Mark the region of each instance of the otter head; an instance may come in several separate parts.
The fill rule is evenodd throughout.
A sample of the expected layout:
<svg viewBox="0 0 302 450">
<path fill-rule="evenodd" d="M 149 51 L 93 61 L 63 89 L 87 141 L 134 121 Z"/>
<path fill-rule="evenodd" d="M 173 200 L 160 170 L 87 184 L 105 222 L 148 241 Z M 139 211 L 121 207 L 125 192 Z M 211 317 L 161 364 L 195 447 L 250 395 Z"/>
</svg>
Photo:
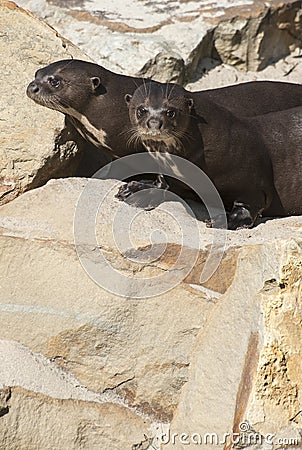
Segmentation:
<svg viewBox="0 0 302 450">
<path fill-rule="evenodd" d="M 107 92 L 102 83 L 100 76 L 100 66 L 80 60 L 63 60 L 51 64 L 37 71 L 35 75 L 35 80 L 30 83 L 27 88 L 27 95 L 38 104 L 68 114 L 70 109 L 78 112 L 82 112 L 91 97 Z"/>
<path fill-rule="evenodd" d="M 132 133 L 131 138 L 136 140 L 139 139 L 153 150 L 154 144 L 160 142 L 165 146 L 169 148 L 183 146 L 181 140 L 187 136 L 187 130 L 190 125 L 191 117 L 191 113 L 193 106 L 193 99 L 189 97 L 187 92 L 180 86 L 172 84 L 162 84 L 155 82 L 148 82 L 137 88 L 133 95 L 126 94 L 125 100 L 129 110 L 129 116 L 132 127 L 131 131 Z M 158 148 L 158 144 L 154 147 Z"/>
</svg>

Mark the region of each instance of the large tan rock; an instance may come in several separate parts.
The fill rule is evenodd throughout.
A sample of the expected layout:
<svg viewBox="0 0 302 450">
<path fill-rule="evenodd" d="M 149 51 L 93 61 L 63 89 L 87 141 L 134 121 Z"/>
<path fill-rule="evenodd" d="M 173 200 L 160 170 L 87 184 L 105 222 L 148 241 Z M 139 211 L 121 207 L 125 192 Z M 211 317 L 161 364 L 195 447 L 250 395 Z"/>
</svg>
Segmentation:
<svg viewBox="0 0 302 450">
<path fill-rule="evenodd" d="M 243 423 L 257 433 L 280 433 L 283 438 L 300 429 L 301 391 L 301 377 L 298 364 L 301 358 L 300 334 L 302 217 L 297 217 L 268 221 L 251 230 L 227 231 L 225 252 L 218 270 L 206 283 L 200 283 L 200 274 L 209 253 L 213 232 L 202 222 L 194 223 L 181 204 L 169 201 L 153 211 L 140 211 L 119 202 L 114 196 L 119 182 L 108 180 L 65 179 L 51 181 L 46 186 L 26 193 L 0 208 L 0 265 L 1 281 L 0 304 L 0 338 L 16 341 L 51 360 L 51 370 L 62 370 L 69 376 L 70 392 L 66 386 L 46 391 L 30 381 L 32 375 L 24 376 L 24 381 L 0 373 L 0 383 L 10 386 L 18 384 L 29 390 L 65 399 L 70 397 L 85 401 L 96 401 L 91 391 L 125 403 L 155 421 L 172 422 L 170 434 L 176 433 L 174 448 L 184 448 L 178 437 L 183 433 L 238 433 Z M 150 251 L 150 235 L 156 251 L 164 241 L 168 243 L 157 259 L 136 261 L 137 249 Z M 98 239 L 97 244 L 91 236 L 90 221 L 94 214 L 94 199 L 104 199 L 96 218 L 95 232 Z M 79 231 L 77 220 L 81 199 L 85 192 L 89 194 L 82 215 L 84 229 Z M 78 380 L 90 393 L 75 391 L 73 380 Z M 155 432 L 147 434 L 143 425 L 140 430 L 160 445 Z M 19 356 L 25 367 L 33 367 L 26 356 Z M 183 252 L 182 264 L 175 262 L 181 248 Z M 201 234 L 197 247 L 194 235 L 196 230 Z M 186 264 L 194 268 L 188 275 L 184 270 Z M 147 297 L 151 285 L 156 296 Z M 97 434 L 96 443 L 105 443 Z M 98 254 L 106 255 L 106 264 Z M 17 418 L 12 418 L 11 426 L 17 423 Z M 171 287 L 163 275 L 173 282 Z M 12 352 L 6 352 L 8 362 Z M 182 237 L 181 229 L 189 238 Z M 117 272 L 107 271 L 112 266 Z M 44 380 L 54 380 L 53 375 Z"/>
<path fill-rule="evenodd" d="M 187 81 L 195 80 L 202 77 L 208 70 L 223 64 L 228 65 L 244 73 L 261 71 L 267 67 L 276 63 L 292 54 L 297 50 L 301 50 L 301 23 L 302 1 L 289 1 L 281 3 L 277 0 L 266 2 L 251 2 L 247 5 L 235 5 L 231 8 L 227 8 L 218 16 L 211 21 L 215 26 L 209 28 L 198 44 L 191 52 L 186 61 L 186 77 Z M 247 81 L 252 79 L 251 75 Z M 242 76 L 239 72 L 238 77 Z"/>
<path fill-rule="evenodd" d="M 163 6 L 160 1 L 139 0 L 103 2 L 100 11 L 94 2 L 85 2 L 85 7 L 75 2 L 68 2 L 40 0 L 19 0 L 21 4 L 55 27 L 58 31 L 80 47 L 96 61 L 112 70 L 133 75 L 139 72 L 161 81 L 194 80 L 201 75 L 207 57 L 213 57 L 217 63 L 224 63 L 236 66 L 240 71 L 261 70 L 290 54 L 296 48 L 301 48 L 301 0 L 291 0 L 284 1 L 276 0 L 263 1 L 255 0 L 223 0 L 208 2 L 198 0 L 176 1 Z"/>
<path fill-rule="evenodd" d="M 79 384 L 77 380 L 65 371 L 56 367 L 55 363 L 40 355 L 13 341 L 0 340 L 0 407 L 1 427 L 0 436 L 2 449 L 53 449 L 98 448 L 111 448 L 120 449 L 129 448 L 146 440 L 144 436 L 152 436 L 156 433 L 156 429 L 148 418 L 138 414 L 109 393 L 102 395 L 88 390 Z"/>
<path fill-rule="evenodd" d="M 302 279 L 302 237 L 298 239 L 281 240 L 259 247 L 246 247 L 241 253 L 235 278 L 233 284 L 214 309 L 207 324 L 197 338 L 191 360 L 189 381 L 184 387 L 177 412 L 172 422 L 168 449 L 182 449 L 185 442 L 188 448 L 194 448 L 198 440 L 204 442 L 208 432 L 214 437 L 208 439 L 209 448 L 224 448 L 225 443 L 232 443 L 231 435 L 245 447 L 262 441 L 262 445 L 277 444 L 280 438 L 285 445 L 287 439 L 293 439 L 292 444 L 301 444 L 302 423 L 300 418 L 302 381 L 301 374 L 301 312 L 302 298 L 301 293 Z M 186 433 L 186 437 L 181 437 L 182 433 Z M 168 441 L 168 437 L 164 437 L 164 442 Z"/>
<path fill-rule="evenodd" d="M 241 16 L 235 17 L 230 20 L 224 20 L 220 22 L 214 31 L 213 36 L 213 44 L 214 48 L 222 62 L 235 66 L 242 70 L 259 71 L 281 59 L 291 54 L 297 47 L 301 47 L 301 39 L 300 39 L 302 24 L 301 20 L 302 6 L 301 0 L 277 5 L 272 2 L 272 7 L 264 9 L 258 14 L 252 13 L 249 17 Z"/>
<path fill-rule="evenodd" d="M 0 437 L 2 449 L 13 450 L 33 450 L 88 449 L 94 450 L 103 449 L 122 450 L 129 449 L 145 440 L 144 433 L 146 437 L 150 432 L 150 421 L 139 416 L 123 406 L 111 403 L 96 403 L 77 400 L 65 400 L 53 398 L 17 387 L 0 390 L 0 397 L 8 410 L 2 410 Z"/>
<path fill-rule="evenodd" d="M 117 288 L 112 280 L 111 293 L 102 289 L 85 273 L 77 256 L 74 244 L 73 225 L 75 206 L 87 180 L 79 179 L 67 179 L 50 182 L 44 187 L 26 193 L 1 208 L 1 269 L 6 275 L 1 286 L 1 338 L 14 340 L 55 360 L 57 364 L 74 374 L 87 388 L 100 392 L 110 391 L 122 396 L 128 403 L 161 420 L 170 420 L 178 402 L 180 391 L 187 378 L 190 351 L 196 336 L 213 304 L 205 295 L 187 285 L 176 287 L 170 292 L 150 298 L 136 299 L 137 294 L 142 294 L 132 281 L 138 266 L 120 256 L 114 244 L 112 233 L 112 218 L 121 204 L 111 195 L 98 218 L 99 244 L 111 263 L 121 272 L 129 276 L 129 286 L 125 286 L 126 299 L 113 294 Z M 169 254 L 159 267 L 152 263 L 140 265 L 141 274 L 145 277 L 161 274 L 170 263 Z M 138 243 L 146 242 L 150 227 L 158 222 L 159 211 L 150 214 L 143 212 L 143 224 L 136 226 L 146 230 L 147 236 L 141 236 Z M 89 184 L 96 196 L 115 184 L 111 181 L 90 180 Z M 120 219 L 120 231 L 125 235 L 124 227 L 126 216 Z M 170 236 L 176 240 L 177 235 L 171 225 Z M 221 283 L 216 281 L 220 289 L 226 289 Z M 133 208 L 127 207 L 126 215 Z M 106 273 L 105 265 L 100 273 Z M 88 244 L 87 239 L 83 243 L 85 248 Z M 221 294 L 213 292 L 214 297 Z"/>
<path fill-rule="evenodd" d="M 186 86 L 187 90 L 198 90 L 209 89 L 251 81 L 264 80 L 271 80 L 284 82 L 299 83 L 301 82 L 302 74 L 302 64 L 299 57 L 300 51 L 298 50 L 287 57 L 259 72 L 252 71 L 246 72 L 241 71 L 230 65 L 226 64 L 222 64 L 212 68 L 213 63 L 211 60 L 207 59 L 208 72 L 201 78 L 197 81 Z"/>
<path fill-rule="evenodd" d="M 0 203 L 4 203 L 26 190 L 41 185 L 51 178 L 61 176 L 67 176 L 75 173 L 78 162 L 78 149 L 68 134 L 64 135 L 59 139 L 61 131 L 64 127 L 64 115 L 37 105 L 26 97 L 26 88 L 29 82 L 34 78 L 34 74 L 39 68 L 56 60 L 74 57 L 87 60 L 85 54 L 68 41 L 60 36 L 55 30 L 12 2 L 6 1 L 0 1 L 0 58 L 1 62 L 0 73 L 1 80 L 0 95 L 1 99 L 0 140 L 1 153 L 0 158 Z"/>
</svg>

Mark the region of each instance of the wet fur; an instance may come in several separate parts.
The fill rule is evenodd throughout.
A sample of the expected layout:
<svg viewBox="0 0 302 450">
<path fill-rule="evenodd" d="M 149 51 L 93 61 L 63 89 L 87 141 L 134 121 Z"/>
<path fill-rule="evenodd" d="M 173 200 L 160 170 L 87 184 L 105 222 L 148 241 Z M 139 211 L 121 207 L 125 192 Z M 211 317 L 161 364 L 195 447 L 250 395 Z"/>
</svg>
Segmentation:
<svg viewBox="0 0 302 450">
<path fill-rule="evenodd" d="M 297 192 L 287 195 L 290 182 L 301 176 L 294 161 L 301 161 L 301 154 L 298 150 L 295 135 L 291 137 L 291 152 L 284 153 L 287 160 L 286 180 L 283 181 L 282 164 L 276 166 L 277 148 L 287 148 L 287 143 L 282 138 L 276 141 L 270 137 L 270 129 L 279 121 L 286 124 L 290 118 L 286 109 L 298 107 L 299 112 L 302 104 L 302 86 L 289 83 L 271 82 L 251 82 L 238 85 L 192 93 L 184 90 L 188 96 L 193 98 L 194 108 L 190 113 L 190 126 L 180 132 L 174 132 L 174 139 L 182 144 L 182 155 L 203 169 L 210 177 L 219 191 L 227 208 L 232 211 L 235 202 L 249 205 L 253 221 L 262 211 L 270 213 L 268 205 L 273 200 L 273 215 L 302 214 L 301 199 L 302 193 Z M 84 139 L 90 140 L 89 132 L 85 134 L 85 125 L 78 123 L 78 119 L 68 115 L 68 108 L 72 108 L 85 118 L 94 129 L 104 133 L 105 143 L 110 149 L 110 153 L 114 158 L 145 150 L 136 128 L 130 122 L 128 109 L 124 99 L 126 94 L 133 94 L 136 89 L 147 82 L 143 79 L 125 76 L 113 73 L 96 64 L 78 60 L 59 61 L 37 71 L 35 82 L 40 83 L 41 89 L 39 95 L 34 95 L 28 86 L 28 95 L 39 104 L 64 113 L 77 129 L 82 129 Z M 60 92 L 47 92 L 41 80 L 45 77 L 56 74 L 64 79 L 64 89 Z M 278 180 L 278 190 L 282 191 L 282 202 L 275 188 L 273 179 Z M 93 78 L 99 78 L 100 84 L 94 88 L 92 82 Z M 166 97 L 171 96 L 179 87 L 175 85 Z M 162 84 L 163 94 L 168 92 L 168 85 Z M 275 114 L 267 114 L 281 110 L 277 120 Z M 262 114 L 266 114 L 259 119 L 248 119 Z M 105 151 L 109 150 L 100 143 L 99 147 Z M 300 130 L 301 119 L 297 119 Z M 258 187 L 253 192 L 253 184 Z"/>
</svg>

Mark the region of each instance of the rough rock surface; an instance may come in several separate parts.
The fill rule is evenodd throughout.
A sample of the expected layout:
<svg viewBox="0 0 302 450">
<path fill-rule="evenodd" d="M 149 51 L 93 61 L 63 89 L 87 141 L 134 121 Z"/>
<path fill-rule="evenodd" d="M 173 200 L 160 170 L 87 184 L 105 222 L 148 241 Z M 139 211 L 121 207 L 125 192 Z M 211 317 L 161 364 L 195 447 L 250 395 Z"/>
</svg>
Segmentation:
<svg viewBox="0 0 302 450">
<path fill-rule="evenodd" d="M 101 392 L 108 390 L 114 391 L 123 396 L 132 405 L 160 419 L 170 419 L 176 406 L 181 387 L 186 380 L 189 352 L 195 336 L 202 325 L 211 303 L 198 292 L 188 286 L 184 289 L 176 288 L 173 293 L 145 300 L 117 297 L 100 289 L 85 273 L 77 257 L 73 243 L 73 223 L 74 209 L 84 182 L 80 179 L 50 182 L 46 187 L 27 193 L 3 207 L 1 221 L 2 231 L 7 236 L 2 239 L 1 261 L 6 268 L 13 263 L 15 274 L 4 276 L 2 287 L 3 339 L 16 339 L 23 344 L 54 359 L 61 366 L 69 370 L 88 388 Z M 110 216 L 101 215 L 101 227 L 102 245 L 107 251 L 109 259 L 117 260 L 116 252 L 110 250 L 112 238 Z M 183 297 L 187 297 L 186 316 L 182 315 Z M 58 198 L 63 206 L 61 214 L 52 213 L 58 208 Z M 100 192 L 99 182 L 94 180 L 95 192 Z M 4 326 L 7 321 L 13 321 L 15 328 Z M 29 282 L 27 287 L 23 284 L 26 278 Z M 115 210 L 119 204 L 117 199 L 114 204 Z M 69 293 L 63 293 L 63 284 Z M 174 325 L 167 329 L 166 322 Z M 154 271 L 153 266 L 144 270 Z M 13 284 L 11 276 L 17 278 Z M 12 225 L 12 232 L 6 233 Z M 23 269 L 20 275 L 20 264 Z"/>
<path fill-rule="evenodd" d="M 299 239 L 278 240 L 275 244 L 268 243 L 261 247 L 243 248 L 233 284 L 229 290 L 213 311 L 206 327 L 196 340 L 191 361 L 189 380 L 183 390 L 177 413 L 172 423 L 170 433 L 177 433 L 176 444 L 170 443 L 167 448 L 183 449 L 180 434 L 185 433 L 189 436 L 185 440 L 189 442 L 188 448 L 195 448 L 193 434 L 199 432 L 203 443 L 207 433 L 214 433 L 218 438 L 210 448 L 223 448 L 223 438 L 229 432 L 247 448 L 249 443 L 246 432 L 250 433 L 250 444 L 262 443 L 263 447 L 269 444 L 280 445 L 293 438 L 292 448 L 296 442 L 301 446 L 301 395 L 302 381 L 299 373 L 301 368 L 301 303 L 302 244 L 301 235 Z M 233 442 L 230 437 L 227 442 Z"/>
<path fill-rule="evenodd" d="M 299 413 L 301 409 L 301 379 L 299 367 L 301 356 L 301 315 L 302 217 L 293 217 L 260 223 L 255 229 L 227 232 L 225 253 L 217 275 L 202 285 L 198 279 L 214 233 L 200 221 L 194 225 L 200 233 L 196 264 L 189 259 L 196 243 L 190 236 L 183 249 L 186 262 L 194 267 L 190 275 L 177 278 L 183 267 L 177 263 L 182 234 L 192 235 L 193 220 L 180 203 L 168 202 L 153 211 L 140 211 L 119 202 L 114 197 L 119 182 L 108 180 L 64 179 L 51 181 L 44 187 L 30 191 L 0 208 L 1 284 L 0 303 L 1 355 L 7 361 L 0 373 L 0 383 L 11 388 L 18 385 L 24 388 L 4 391 L 1 397 L 2 419 L 0 437 L 8 449 L 14 448 L 7 431 L 8 426 L 15 430 L 15 441 L 38 448 L 53 427 L 68 419 L 65 448 L 80 448 L 86 438 L 91 448 L 128 448 L 144 440 L 159 448 L 158 432 L 166 429 L 155 424 L 172 422 L 171 433 L 236 433 L 243 422 L 260 434 L 280 433 L 283 439 L 302 430 Z M 104 199 L 96 220 L 97 247 L 88 226 L 80 234 L 73 217 L 84 191 L 92 198 Z M 138 280 L 155 280 L 164 274 L 175 277 L 175 288 L 146 299 Z M 122 289 L 126 297 L 117 296 L 118 287 L 113 277 L 109 293 L 97 284 L 106 286 L 106 266 L 97 256 L 100 251 L 121 276 L 127 276 Z M 169 242 L 157 260 L 137 262 L 134 249 L 149 251 L 151 231 L 159 229 L 152 237 L 155 250 L 163 242 Z M 23 420 L 32 405 L 40 405 L 42 413 L 34 418 L 35 423 L 27 429 Z M 31 351 L 42 355 L 33 356 L 37 367 L 45 366 L 44 383 L 30 375 L 34 370 Z M 84 203 L 83 224 L 89 224 L 93 204 Z M 116 247 L 127 242 L 125 228 L 133 214 L 129 243 L 123 249 Z M 24 362 L 24 375 L 20 375 L 14 353 Z M 184 448 L 176 437 L 171 448 Z M 149 418 L 145 424 L 137 413 Z M 60 449 L 61 441 L 57 435 L 55 443 Z M 29 349 L 7 342 L 16 341 Z M 126 435 L 114 420 L 124 429 L 130 428 Z M 225 232 L 217 230 L 218 238 Z M 121 256 L 122 249 L 128 257 Z"/>
<path fill-rule="evenodd" d="M 259 72 L 250 71 L 246 72 L 238 71 L 235 67 L 226 64 L 216 65 L 215 60 L 207 59 L 205 66 L 206 70 L 202 77 L 193 82 L 186 85 L 187 89 L 195 91 L 198 90 L 209 89 L 251 81 L 262 80 L 271 80 L 296 83 L 301 83 L 302 75 L 302 63 L 299 49 L 298 49 L 287 57 Z"/>
<path fill-rule="evenodd" d="M 301 33 L 302 23 L 301 19 L 302 5 L 301 1 L 296 1 L 277 5 L 272 2 L 269 9 L 267 6 L 261 11 L 257 8 L 249 13 L 235 16 L 229 20 L 222 20 L 213 31 L 212 38 L 210 42 L 212 54 L 206 56 L 214 56 L 222 62 L 232 65 L 242 70 L 251 70 L 255 71 L 264 69 L 266 67 L 287 56 L 298 47 L 301 47 Z"/>
<path fill-rule="evenodd" d="M 7 388 L 0 391 L 0 395 L 6 397 L 6 405 L 8 412 L 1 417 L 1 448 L 10 450 L 41 449 L 49 450 L 58 449 L 89 449 L 94 450 L 102 449 L 123 450 L 145 440 L 144 433 L 148 433 L 149 421 L 140 417 L 126 408 L 116 404 L 108 403 L 99 404 L 85 401 L 73 400 L 64 400 L 50 397 L 29 391 L 19 387 Z"/>
<path fill-rule="evenodd" d="M 244 71 L 249 70 L 258 71 L 286 56 L 301 46 L 301 0 L 282 2 L 275 0 L 267 2 L 256 0 L 228 0 L 208 2 L 199 0 L 183 1 L 167 1 L 163 6 L 162 1 L 134 0 L 128 2 L 103 0 L 72 2 L 67 2 L 60 0 L 19 0 L 19 4 L 35 13 L 53 26 L 98 62 L 112 70 L 128 74 L 143 73 L 161 81 L 176 80 L 192 81 L 195 77 L 197 68 L 202 71 L 206 58 L 211 57 L 218 63 L 231 64 Z"/>
<path fill-rule="evenodd" d="M 139 211 L 117 201 L 114 197 L 118 185 L 112 180 L 105 181 L 70 178 L 50 181 L 47 185 L 23 194 L 0 208 L 0 441 L 2 450 L 57 449 L 89 449 L 144 450 L 197 448 L 207 439 L 206 448 L 230 448 L 232 432 L 238 448 L 269 449 L 301 447 L 302 424 L 301 333 L 302 216 L 263 221 L 255 229 L 232 232 L 213 231 L 196 222 L 180 203 L 168 202 L 153 211 Z M 187 87 L 195 90 L 255 79 L 275 79 L 301 83 L 302 65 L 300 57 L 301 1 L 289 2 L 286 7 L 273 0 L 268 10 L 258 0 L 203 4 L 199 2 L 167 2 L 165 9 L 159 1 L 119 4 L 119 16 L 112 2 L 20 0 L 20 4 L 36 12 L 108 68 L 130 74 L 136 72 L 162 80 L 193 81 Z M 10 2 L 0 1 L 1 104 L 0 131 L 1 160 L 0 202 L 6 202 L 26 190 L 39 186 L 50 178 L 74 174 L 80 153 L 68 134 L 57 144 L 57 137 L 63 127 L 63 116 L 36 105 L 25 97 L 25 88 L 38 68 L 54 60 L 72 56 L 86 59 L 85 55 L 47 25 Z M 210 257 L 220 262 L 218 269 L 204 282 L 199 278 Z M 205 217 L 205 211 L 193 205 L 199 217 Z M 96 214 L 95 207 L 99 200 L 103 202 Z"/>
<path fill-rule="evenodd" d="M 0 136 L 1 155 L 0 160 L 0 203 L 6 202 L 26 190 L 43 184 L 51 178 L 75 174 L 78 161 L 78 149 L 67 133 L 59 139 L 60 133 L 64 126 L 64 116 L 48 109 L 40 107 L 26 97 L 26 88 L 28 84 L 32 80 L 37 69 L 57 59 L 76 57 L 87 60 L 85 54 L 68 41 L 60 36 L 55 30 L 29 13 L 17 7 L 14 3 L 7 1 L 0 1 L 0 57 L 1 61 L 0 74 L 1 80 L 0 95 L 1 99 Z"/>
</svg>

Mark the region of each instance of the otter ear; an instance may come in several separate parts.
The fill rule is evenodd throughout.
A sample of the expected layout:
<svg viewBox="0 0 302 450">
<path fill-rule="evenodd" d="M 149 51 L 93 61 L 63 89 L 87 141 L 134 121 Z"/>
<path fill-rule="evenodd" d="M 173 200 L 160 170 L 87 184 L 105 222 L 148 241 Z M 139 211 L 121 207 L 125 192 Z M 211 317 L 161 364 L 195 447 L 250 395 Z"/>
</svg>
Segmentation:
<svg viewBox="0 0 302 450">
<path fill-rule="evenodd" d="M 129 108 L 129 106 L 130 102 L 132 98 L 132 95 L 128 94 L 127 93 L 124 97 L 125 101 Z"/>
<path fill-rule="evenodd" d="M 99 87 L 101 83 L 101 81 L 99 77 L 93 77 L 91 78 L 90 78 L 92 85 L 92 87 L 94 91 L 97 90 L 98 86 Z"/>
<path fill-rule="evenodd" d="M 194 105 L 194 100 L 191 98 L 187 98 L 187 104 L 189 108 L 190 111 L 193 107 Z"/>
</svg>

